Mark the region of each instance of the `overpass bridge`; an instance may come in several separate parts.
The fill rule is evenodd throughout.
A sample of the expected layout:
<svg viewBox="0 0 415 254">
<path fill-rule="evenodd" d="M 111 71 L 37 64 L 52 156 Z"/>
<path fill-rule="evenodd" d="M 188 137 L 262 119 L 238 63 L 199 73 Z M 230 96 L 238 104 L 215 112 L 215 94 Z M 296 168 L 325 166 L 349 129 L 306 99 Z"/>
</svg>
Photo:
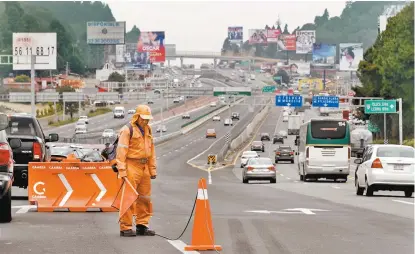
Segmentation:
<svg viewBox="0 0 415 254">
<path fill-rule="evenodd" d="M 249 61 L 249 63 L 254 63 L 255 61 L 271 63 L 276 63 L 285 61 L 285 59 L 275 59 L 259 57 L 249 56 L 236 56 L 222 55 L 221 52 L 213 52 L 193 51 L 177 51 L 171 54 L 170 54 L 166 52 L 166 58 L 169 59 L 175 58 L 175 59 L 179 58 L 181 62 L 182 67 L 184 58 L 205 59 L 213 59 L 214 61 L 214 67 L 216 67 L 217 61 L 218 60 L 234 60 Z M 170 60 L 167 60 L 169 67 L 170 65 Z"/>
</svg>

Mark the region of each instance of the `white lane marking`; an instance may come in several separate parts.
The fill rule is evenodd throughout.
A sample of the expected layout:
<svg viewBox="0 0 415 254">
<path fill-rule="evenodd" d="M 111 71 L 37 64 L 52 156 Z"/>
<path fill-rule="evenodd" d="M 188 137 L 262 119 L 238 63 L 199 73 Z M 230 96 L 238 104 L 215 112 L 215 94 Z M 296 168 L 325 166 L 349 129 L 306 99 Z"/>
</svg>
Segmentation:
<svg viewBox="0 0 415 254">
<path fill-rule="evenodd" d="M 393 200 L 391 201 L 403 203 L 405 204 L 414 205 L 414 202 L 411 202 L 399 200 Z"/>
<path fill-rule="evenodd" d="M 62 174 L 58 174 L 58 176 L 62 182 L 65 187 L 67 191 L 67 192 L 59 204 L 60 208 L 61 207 L 65 205 L 67 201 L 70 197 L 73 192 L 73 190 L 71 186 L 64 175 Z"/>
<path fill-rule="evenodd" d="M 291 178 L 287 177 L 286 178 L 286 179 L 291 180 Z"/>
<path fill-rule="evenodd" d="M 107 191 L 107 190 L 96 174 L 92 174 L 91 177 L 92 177 L 94 181 L 97 185 L 99 187 L 100 191 L 99 195 L 96 197 L 96 201 L 99 202 L 105 194 Z"/>
<path fill-rule="evenodd" d="M 178 152 L 179 150 L 180 149 L 176 149 L 175 152 Z"/>
<path fill-rule="evenodd" d="M 158 160 L 160 157 L 155 158 Z"/>
<path fill-rule="evenodd" d="M 34 205 L 24 205 L 20 206 L 12 206 L 12 208 L 21 208 L 15 213 L 23 214 L 21 213 L 26 213 L 31 209 L 33 209 L 38 208 Z"/>
<path fill-rule="evenodd" d="M 298 183 L 298 181 L 296 180 L 293 182 Z"/>
<path fill-rule="evenodd" d="M 165 154 L 162 155 L 163 157 L 167 155 Z"/>
<path fill-rule="evenodd" d="M 332 185 L 331 187 L 335 189 L 340 189 L 340 187 L 338 186 Z"/>
<path fill-rule="evenodd" d="M 279 175 L 283 176 L 285 175 L 281 174 Z"/>
<path fill-rule="evenodd" d="M 200 252 L 194 251 L 185 251 L 184 249 L 186 245 L 183 241 L 179 240 L 171 241 L 172 240 L 167 240 L 167 242 L 168 242 L 174 247 L 182 253 L 187 254 L 195 254 Z"/>
</svg>

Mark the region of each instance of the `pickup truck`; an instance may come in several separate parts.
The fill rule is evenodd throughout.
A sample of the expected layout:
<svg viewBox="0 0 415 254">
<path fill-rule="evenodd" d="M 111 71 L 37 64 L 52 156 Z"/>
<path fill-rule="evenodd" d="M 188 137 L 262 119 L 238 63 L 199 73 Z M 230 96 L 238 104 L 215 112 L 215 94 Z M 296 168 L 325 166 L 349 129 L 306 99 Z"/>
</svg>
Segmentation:
<svg viewBox="0 0 415 254">
<path fill-rule="evenodd" d="M 36 117 L 29 114 L 10 114 L 8 126 L 6 129 L 7 137 L 9 143 L 11 139 L 21 139 L 21 147 L 13 149 L 13 157 L 15 162 L 13 175 L 14 177 L 13 186 L 17 186 L 21 188 L 27 188 L 28 184 L 28 162 L 45 162 L 50 161 L 50 150 L 47 144 L 49 142 L 54 142 L 59 140 L 59 135 L 55 133 L 51 133 L 46 138 L 41 127 Z"/>
</svg>

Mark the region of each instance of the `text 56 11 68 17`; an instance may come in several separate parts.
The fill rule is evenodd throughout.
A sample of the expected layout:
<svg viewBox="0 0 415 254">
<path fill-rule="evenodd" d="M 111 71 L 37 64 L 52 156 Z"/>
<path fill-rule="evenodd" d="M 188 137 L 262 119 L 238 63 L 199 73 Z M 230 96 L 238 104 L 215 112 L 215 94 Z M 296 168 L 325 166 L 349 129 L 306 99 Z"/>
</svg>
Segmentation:
<svg viewBox="0 0 415 254">
<path fill-rule="evenodd" d="M 28 56 L 32 55 L 41 56 L 48 56 L 55 55 L 55 47 L 53 46 L 41 46 L 37 47 L 14 47 L 14 55 L 17 56 L 27 55 Z"/>
</svg>

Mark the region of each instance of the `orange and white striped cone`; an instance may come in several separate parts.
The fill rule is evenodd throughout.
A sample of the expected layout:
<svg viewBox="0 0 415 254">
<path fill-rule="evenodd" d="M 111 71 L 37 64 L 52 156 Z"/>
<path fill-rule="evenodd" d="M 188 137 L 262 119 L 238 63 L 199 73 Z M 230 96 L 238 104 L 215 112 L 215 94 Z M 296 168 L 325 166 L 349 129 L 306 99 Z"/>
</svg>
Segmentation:
<svg viewBox="0 0 415 254">
<path fill-rule="evenodd" d="M 214 233 L 212 223 L 211 215 L 210 206 L 208 198 L 206 180 L 202 177 L 198 182 L 198 192 L 195 211 L 194 221 L 193 228 L 191 245 L 185 246 L 184 251 L 195 251 L 214 250 L 221 251 L 223 247 L 214 244 Z"/>
</svg>

